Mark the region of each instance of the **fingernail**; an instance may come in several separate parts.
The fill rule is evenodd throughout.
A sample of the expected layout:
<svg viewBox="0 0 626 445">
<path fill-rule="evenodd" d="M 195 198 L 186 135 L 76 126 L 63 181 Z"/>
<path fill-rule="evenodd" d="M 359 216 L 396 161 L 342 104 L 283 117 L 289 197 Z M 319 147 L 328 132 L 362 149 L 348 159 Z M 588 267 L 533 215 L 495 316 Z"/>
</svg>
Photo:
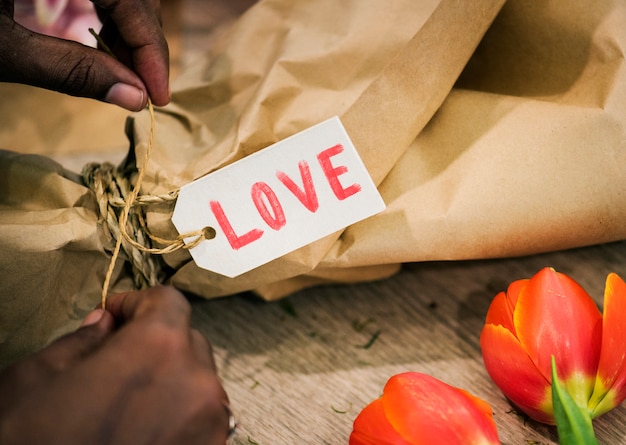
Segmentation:
<svg viewBox="0 0 626 445">
<path fill-rule="evenodd" d="M 109 90 L 105 97 L 105 101 L 119 106 L 132 111 L 138 111 L 143 108 L 144 94 L 142 90 L 134 86 L 121 83 L 115 83 Z"/>
<path fill-rule="evenodd" d="M 96 309 L 87 314 L 87 315 L 83 320 L 81 324 L 81 327 L 92 325 L 97 323 L 102 317 L 105 311 L 102 309 Z"/>
</svg>

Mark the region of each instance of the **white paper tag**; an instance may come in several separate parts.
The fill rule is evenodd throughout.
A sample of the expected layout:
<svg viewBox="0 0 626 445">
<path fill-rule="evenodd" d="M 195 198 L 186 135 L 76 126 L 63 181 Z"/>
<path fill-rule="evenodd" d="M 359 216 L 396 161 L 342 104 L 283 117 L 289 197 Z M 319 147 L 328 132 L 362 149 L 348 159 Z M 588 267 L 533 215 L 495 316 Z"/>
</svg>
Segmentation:
<svg viewBox="0 0 626 445">
<path fill-rule="evenodd" d="M 215 238 L 203 241 L 189 251 L 199 267 L 230 277 L 237 276 L 384 210 L 385 205 L 377 189 L 338 117 L 334 117 L 292 136 L 182 187 L 171 219 L 181 235 L 208 227 L 215 229 Z"/>
</svg>

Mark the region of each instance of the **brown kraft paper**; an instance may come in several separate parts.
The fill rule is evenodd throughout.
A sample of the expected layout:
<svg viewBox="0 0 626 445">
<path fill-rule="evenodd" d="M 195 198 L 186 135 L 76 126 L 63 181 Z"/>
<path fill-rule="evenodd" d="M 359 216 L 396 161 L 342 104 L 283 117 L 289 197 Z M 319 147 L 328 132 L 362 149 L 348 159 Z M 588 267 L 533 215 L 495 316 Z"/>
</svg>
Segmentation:
<svg viewBox="0 0 626 445">
<path fill-rule="evenodd" d="M 546 5 L 524 0 L 465 2 L 461 1 L 397 2 L 310 0 L 296 1 L 261 1 L 240 18 L 232 31 L 175 82 L 172 104 L 157 111 L 155 141 L 141 193 L 149 195 L 163 194 L 334 115 L 339 115 L 388 207 L 384 212 L 236 278 L 227 278 L 198 268 L 184 250 L 153 260 L 159 280 L 208 298 L 252 290 L 268 300 L 319 283 L 378 279 L 394 273 L 403 262 L 505 257 L 626 239 L 626 177 L 621 173 L 626 157 L 626 75 L 624 64 L 626 6 L 623 2 L 591 1 Z M 1 152 L 0 161 L 0 269 L 3 285 L 0 301 L 0 362 L 34 349 L 73 327 L 99 297 L 115 234 L 103 208 L 79 176 L 44 158 Z M 145 159 L 150 121 L 147 111 L 129 119 L 130 154 L 124 170 Z M 161 237 L 175 238 L 170 205 L 157 205 L 146 209 L 149 230 Z M 132 274 L 123 254 L 115 270 L 113 291 L 132 288 Z"/>
</svg>

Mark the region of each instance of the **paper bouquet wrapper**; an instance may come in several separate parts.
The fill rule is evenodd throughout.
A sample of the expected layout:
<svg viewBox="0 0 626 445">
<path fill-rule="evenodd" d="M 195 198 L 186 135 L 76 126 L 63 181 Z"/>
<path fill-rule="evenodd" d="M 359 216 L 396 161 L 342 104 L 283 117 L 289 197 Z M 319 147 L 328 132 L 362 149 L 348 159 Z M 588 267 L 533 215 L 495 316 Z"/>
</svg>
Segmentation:
<svg viewBox="0 0 626 445">
<path fill-rule="evenodd" d="M 393 274 L 405 262 L 470 259 L 515 256 L 626 239 L 626 139 L 625 2 L 587 1 L 559 6 L 519 0 L 434 1 L 394 1 L 276 0 L 260 2 L 242 16 L 228 35 L 175 82 L 172 104 L 156 112 L 155 137 L 141 192 L 145 196 L 166 196 L 181 186 L 333 116 L 339 116 L 386 203 L 386 211 L 232 279 L 197 267 L 184 249 L 156 258 L 130 250 L 121 256 L 113 276 L 113 291 L 164 282 L 207 299 L 251 290 L 269 300 L 311 285 L 379 279 Z M 131 147 L 127 161 L 116 171 L 104 168 L 88 177 L 99 179 L 86 187 L 84 179 L 45 158 L 1 153 L 0 264 L 3 286 L 0 301 L 0 357 L 13 357 L 40 346 L 75 325 L 85 312 L 97 303 L 116 234 L 114 217 L 119 207 L 103 204 L 102 178 L 127 177 L 129 182 L 112 188 L 129 190 L 135 177 L 133 168 L 145 161 L 151 124 L 148 111 L 130 117 L 128 131 Z M 178 235 L 171 222 L 171 202 L 143 206 L 148 232 L 170 240 Z"/>
</svg>

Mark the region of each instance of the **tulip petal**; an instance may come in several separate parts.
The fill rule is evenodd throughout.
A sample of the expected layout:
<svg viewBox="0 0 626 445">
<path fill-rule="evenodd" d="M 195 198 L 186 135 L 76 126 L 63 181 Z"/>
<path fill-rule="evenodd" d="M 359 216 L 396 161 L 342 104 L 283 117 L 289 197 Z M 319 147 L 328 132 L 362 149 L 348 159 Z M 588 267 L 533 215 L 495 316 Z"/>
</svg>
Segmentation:
<svg viewBox="0 0 626 445">
<path fill-rule="evenodd" d="M 513 319 L 514 311 L 518 296 L 521 290 L 525 285 L 528 279 L 514 281 L 510 284 L 506 292 L 501 292 L 496 295 L 492 301 L 488 310 L 485 323 L 488 324 L 501 325 L 507 328 L 513 333 L 515 333 L 514 321 Z"/>
<path fill-rule="evenodd" d="M 416 445 L 444 445 L 500 444 L 491 412 L 485 413 L 485 403 L 475 404 L 475 397 L 468 397 L 466 392 L 453 387 L 425 374 L 407 372 L 393 377 L 386 384 L 382 400 L 386 415 L 394 429 L 407 440 Z"/>
<path fill-rule="evenodd" d="M 455 388 L 467 398 L 468 402 L 473 405 L 477 412 L 482 414 L 483 418 L 487 420 L 485 424 L 488 428 L 492 427 L 494 432 L 497 432 L 497 428 L 493 419 L 493 410 L 490 404 L 478 397 L 477 397 L 465 390 L 460 388 Z"/>
<path fill-rule="evenodd" d="M 415 445 L 406 440 L 393 429 L 386 416 L 381 397 L 368 404 L 356 418 L 353 425 L 353 430 L 348 441 L 350 445 Z"/>
<path fill-rule="evenodd" d="M 516 306 L 518 297 L 522 290 L 528 283 L 529 279 L 522 279 L 511 282 L 507 289 L 507 297 L 512 313 Z"/>
<path fill-rule="evenodd" d="M 595 417 L 613 408 L 626 399 L 626 284 L 616 273 L 612 273 L 607 276 L 604 298 L 604 307 L 601 351 L 595 388 L 589 404 L 593 416 Z"/>
<path fill-rule="evenodd" d="M 588 377 L 587 382 L 585 403 L 590 394 L 597 369 L 601 340 L 601 323 L 602 317 L 595 303 L 583 288 L 568 276 L 557 272 L 551 268 L 544 268 L 531 278 L 518 297 L 514 315 L 515 331 L 522 346 L 548 381 L 551 375 L 551 355 L 555 356 L 559 376 L 567 383 L 569 377 L 575 375 Z"/>
<path fill-rule="evenodd" d="M 513 309 L 510 305 L 507 296 L 504 292 L 499 292 L 494 298 L 491 303 L 487 312 L 485 323 L 487 324 L 500 325 L 514 333 L 515 329 L 513 321 Z"/>
<path fill-rule="evenodd" d="M 509 330 L 502 326 L 486 324 L 481 334 L 480 341 L 485 368 L 494 382 L 509 399 L 524 412 L 539 422 L 553 424 L 554 422 L 552 407 L 550 382 L 542 375 L 528 355 L 522 348 L 519 342 Z"/>
</svg>

